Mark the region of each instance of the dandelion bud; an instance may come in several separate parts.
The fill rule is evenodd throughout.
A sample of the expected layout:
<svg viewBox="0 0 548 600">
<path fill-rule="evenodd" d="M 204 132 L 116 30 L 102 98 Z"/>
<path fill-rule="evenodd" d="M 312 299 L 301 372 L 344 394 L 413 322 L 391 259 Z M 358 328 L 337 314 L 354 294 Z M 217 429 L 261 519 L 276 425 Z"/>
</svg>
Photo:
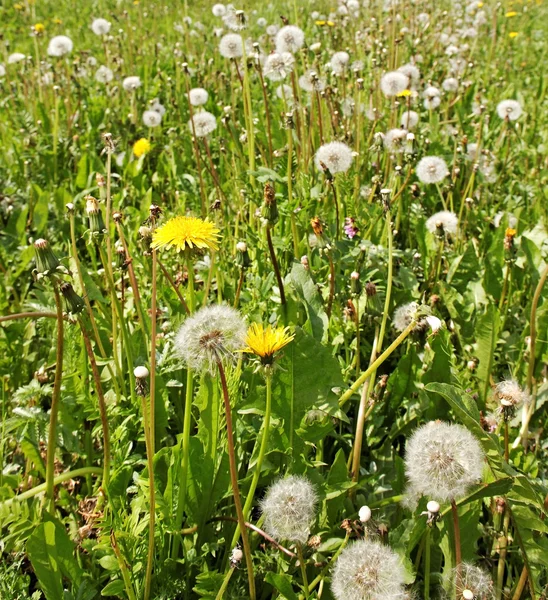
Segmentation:
<svg viewBox="0 0 548 600">
<path fill-rule="evenodd" d="M 60 286 L 60 290 L 65 300 L 68 312 L 73 314 L 77 314 L 84 310 L 85 305 L 84 301 L 75 291 L 72 285 L 68 282 L 63 282 Z"/>
<path fill-rule="evenodd" d="M 115 149 L 115 145 L 111 133 L 106 132 L 102 134 L 102 138 L 105 146 L 106 151 L 110 153 L 114 151 Z"/>
<path fill-rule="evenodd" d="M 309 270 L 309 261 L 307 256 L 305 255 L 300 258 L 300 262 L 302 266 L 303 266 L 305 270 Z"/>
<path fill-rule="evenodd" d="M 241 241 L 236 244 L 236 251 L 237 249 L 236 258 L 236 263 L 240 268 L 245 269 L 250 267 L 252 263 L 249 254 L 246 242 Z"/>
<path fill-rule="evenodd" d="M 145 254 L 150 254 L 151 248 L 152 236 L 153 232 L 151 227 L 144 225 L 139 228 L 138 233 L 140 242 L 142 247 Z"/>
<path fill-rule="evenodd" d="M 232 551 L 230 557 L 230 564 L 232 568 L 236 568 L 243 558 L 243 552 L 239 547 L 235 547 Z"/>
<path fill-rule="evenodd" d="M 269 182 L 267 182 L 264 187 L 264 201 L 261 210 L 261 216 L 266 225 L 271 227 L 275 225 L 279 218 L 274 186 Z"/>
<path fill-rule="evenodd" d="M 86 196 L 86 212 L 88 216 L 89 220 L 89 228 L 92 233 L 97 235 L 105 233 L 106 230 L 101 211 L 98 202 L 94 197 L 90 196 Z"/>
<path fill-rule="evenodd" d="M 467 368 L 471 371 L 475 371 L 476 367 L 476 362 L 473 360 L 469 360 L 467 363 Z"/>
<path fill-rule="evenodd" d="M 361 292 L 360 276 L 359 272 L 355 271 L 353 271 L 350 276 L 351 280 L 351 290 L 352 294 L 357 295 L 359 295 Z"/>
<path fill-rule="evenodd" d="M 383 209 L 386 213 L 390 208 L 390 199 L 392 191 L 393 190 L 386 188 L 384 188 L 380 190 L 382 205 L 383 205 Z"/>
<path fill-rule="evenodd" d="M 358 512 L 359 519 L 362 523 L 366 523 L 367 522 L 371 519 L 372 513 L 371 509 L 368 506 L 364 505 L 359 510 L 359 514 Z"/>
<path fill-rule="evenodd" d="M 34 242 L 35 255 L 36 259 L 36 271 L 39 277 L 42 276 L 47 276 L 52 274 L 57 270 L 61 268 L 61 264 L 51 249 L 47 240 L 40 238 Z"/>
<path fill-rule="evenodd" d="M 277 540 L 286 540 L 303 544 L 307 541 L 310 534 L 310 527 L 315 517 L 317 496 L 313 486 L 307 478 L 299 476 L 292 476 L 281 479 L 269 487 L 265 496 L 261 503 L 261 507 L 264 518 L 264 526 L 266 531 Z"/>
<path fill-rule="evenodd" d="M 70 202 L 65 205 L 68 213 L 71 214 L 74 212 L 75 206 L 73 203 Z"/>
<path fill-rule="evenodd" d="M 146 396 L 147 392 L 147 384 L 146 380 L 149 376 L 149 370 L 144 366 L 139 366 L 134 369 L 135 383 L 135 388 L 137 395 L 142 397 Z"/>
</svg>

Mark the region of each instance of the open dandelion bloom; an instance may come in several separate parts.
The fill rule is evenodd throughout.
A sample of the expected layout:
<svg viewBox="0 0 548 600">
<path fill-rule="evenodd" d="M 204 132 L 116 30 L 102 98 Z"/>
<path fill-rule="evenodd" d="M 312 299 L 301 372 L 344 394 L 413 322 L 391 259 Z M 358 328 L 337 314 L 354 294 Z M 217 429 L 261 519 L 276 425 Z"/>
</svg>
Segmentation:
<svg viewBox="0 0 548 600">
<path fill-rule="evenodd" d="M 133 146 L 133 154 L 138 158 L 149 152 L 151 147 L 150 142 L 145 138 L 141 138 L 135 142 Z"/>
<path fill-rule="evenodd" d="M 274 355 L 294 339 L 294 335 L 289 333 L 289 329 L 282 327 L 273 328 L 269 324 L 266 328 L 261 324 L 253 323 L 248 330 L 246 338 L 246 342 L 247 346 L 244 351 L 255 354 L 260 357 L 263 364 L 272 364 Z"/>
<path fill-rule="evenodd" d="M 219 229 L 212 223 L 195 217 L 179 216 L 171 219 L 154 231 L 152 242 L 152 248 L 169 248 L 174 246 L 178 251 L 183 251 L 187 249 L 207 249 L 216 250 L 218 247 Z"/>
</svg>

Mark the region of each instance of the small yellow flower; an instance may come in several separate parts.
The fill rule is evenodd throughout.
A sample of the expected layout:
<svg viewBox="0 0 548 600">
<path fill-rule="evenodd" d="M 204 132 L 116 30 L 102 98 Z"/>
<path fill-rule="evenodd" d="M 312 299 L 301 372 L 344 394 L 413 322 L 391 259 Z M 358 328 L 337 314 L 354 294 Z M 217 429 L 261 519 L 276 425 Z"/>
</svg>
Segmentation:
<svg viewBox="0 0 548 600">
<path fill-rule="evenodd" d="M 136 157 L 140 157 L 149 152 L 151 148 L 150 142 L 146 138 L 142 138 L 134 143 L 133 148 L 133 153 Z"/>
<path fill-rule="evenodd" d="M 35 33 L 37 34 L 41 34 L 45 31 L 45 27 L 44 24 L 40 23 L 36 23 L 33 28 Z"/>
<path fill-rule="evenodd" d="M 24 8 L 22 4 L 17 3 L 15 4 L 14 5 L 14 9 L 20 11 L 24 9 L 22 8 Z"/>
<path fill-rule="evenodd" d="M 478 8 L 482 8 L 484 4 L 483 2 L 478 2 L 477 5 Z"/>
<path fill-rule="evenodd" d="M 316 25 L 321 26 L 326 25 L 327 21 L 325 20 L 316 20 L 315 23 Z"/>
<path fill-rule="evenodd" d="M 330 27 L 334 27 L 335 26 L 335 22 L 331 21 L 327 21 L 327 25 Z"/>
<path fill-rule="evenodd" d="M 508 12 L 504 15 L 508 18 L 516 16 L 518 13 L 515 11 L 510 11 Z"/>
<path fill-rule="evenodd" d="M 397 94 L 398 97 L 408 97 L 412 95 L 412 94 L 411 90 L 407 89 L 404 90 L 398 93 Z"/>
<path fill-rule="evenodd" d="M 183 216 L 179 216 L 169 220 L 163 225 L 154 231 L 152 241 L 151 248 L 169 248 L 174 246 L 178 251 L 183 251 L 187 248 L 191 250 L 195 248 L 200 249 L 209 249 L 214 250 L 218 249 L 219 234 L 220 230 L 212 223 L 199 218 Z"/>
<path fill-rule="evenodd" d="M 247 332 L 246 342 L 247 346 L 244 350 L 244 352 L 252 353 L 260 357 L 262 363 L 266 365 L 273 363 L 274 355 L 294 339 L 294 334 L 289 334 L 289 328 L 280 327 L 274 328 L 269 324 L 265 329 L 262 324 L 252 323 Z"/>
<path fill-rule="evenodd" d="M 514 238 L 517 234 L 517 230 L 514 228 L 507 228 L 505 231 L 505 236 L 509 238 Z"/>
<path fill-rule="evenodd" d="M 512 39 L 516 38 L 519 34 L 518 32 L 513 31 L 509 33 L 509 37 Z"/>
</svg>

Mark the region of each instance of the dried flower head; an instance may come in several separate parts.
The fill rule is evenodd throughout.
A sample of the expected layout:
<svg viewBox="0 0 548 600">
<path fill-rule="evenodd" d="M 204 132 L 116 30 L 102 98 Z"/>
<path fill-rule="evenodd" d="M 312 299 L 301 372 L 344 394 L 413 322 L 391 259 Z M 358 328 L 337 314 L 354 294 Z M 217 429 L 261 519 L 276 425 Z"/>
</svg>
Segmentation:
<svg viewBox="0 0 548 600">
<path fill-rule="evenodd" d="M 455 236 L 457 234 L 458 226 L 458 216 L 454 213 L 450 211 L 441 211 L 431 216 L 426 222 L 426 228 L 433 234 L 443 237 L 447 235 Z"/>
<path fill-rule="evenodd" d="M 416 492 L 430 497 L 440 503 L 464 496 L 470 487 L 481 480 L 484 466 L 484 454 L 478 441 L 464 426 L 436 421 L 432 421 L 417 429 L 408 441 L 405 459 L 406 474 L 412 489 Z"/>
<path fill-rule="evenodd" d="M 57 57 L 61 57 L 70 53 L 73 49 L 73 44 L 72 40 L 68 37 L 63 35 L 59 35 L 51 39 L 48 45 L 47 52 L 49 56 Z"/>
<path fill-rule="evenodd" d="M 449 171 L 446 163 L 442 158 L 435 156 L 426 156 L 419 161 L 416 168 L 416 173 L 418 178 L 422 183 L 429 184 L 442 182 L 449 173 Z"/>
<path fill-rule="evenodd" d="M 264 498 L 261 502 L 261 509 L 264 516 L 264 529 L 277 540 L 285 540 L 305 544 L 310 534 L 310 528 L 315 516 L 315 511 L 317 499 L 317 495 L 311 482 L 307 478 L 299 476 L 290 476 L 278 481 L 269 487 Z"/>
<path fill-rule="evenodd" d="M 510 121 L 516 120 L 520 117 L 522 113 L 522 109 L 520 103 L 515 100 L 503 100 L 498 104 L 496 109 L 498 116 L 502 119 L 512 120 Z"/>
<path fill-rule="evenodd" d="M 303 30 L 296 26 L 292 25 L 286 25 L 277 32 L 275 40 L 276 47 L 276 51 L 280 53 L 287 52 L 293 53 L 299 50 L 304 45 L 304 34 Z"/>
<path fill-rule="evenodd" d="M 247 332 L 246 341 L 247 346 L 244 351 L 258 356 L 264 365 L 272 364 L 277 353 L 294 339 L 294 334 L 289 334 L 289 328 L 285 327 L 281 327 L 273 328 L 270 324 L 265 328 L 262 324 L 252 323 Z"/>
<path fill-rule="evenodd" d="M 338 559 L 333 570 L 331 588 L 334 597 L 338 600 L 403 600 L 405 592 L 404 588 L 405 572 L 400 557 L 388 547 L 377 541 L 363 539 L 352 543 L 343 550 Z"/>
<path fill-rule="evenodd" d="M 197 137 L 205 137 L 211 133 L 216 129 L 217 125 L 216 117 L 210 112 L 204 110 L 194 114 L 188 124 L 189 130 Z"/>
<path fill-rule="evenodd" d="M 529 395 L 515 380 L 506 380 L 498 383 L 495 389 L 495 395 L 501 405 L 509 407 L 511 406 L 518 407 L 525 403 L 529 403 Z"/>
<path fill-rule="evenodd" d="M 198 371 L 208 371 L 213 374 L 219 361 L 235 360 L 238 352 L 241 352 L 244 347 L 245 337 L 247 328 L 245 322 L 238 311 L 226 305 L 205 306 L 191 316 L 187 318 L 177 333 L 174 343 L 175 349 L 189 368 Z"/>
<path fill-rule="evenodd" d="M 154 231 L 152 242 L 152 248 L 168 248 L 175 247 L 177 251 L 191 250 L 196 249 L 210 249 L 214 250 L 218 249 L 219 229 L 212 223 L 198 218 L 186 216 L 179 216 L 171 219 Z"/>
<path fill-rule="evenodd" d="M 315 158 L 315 163 L 318 169 L 322 170 L 321 163 L 324 163 L 332 174 L 342 172 L 346 172 L 352 164 L 353 160 L 353 156 L 352 151 L 349 146 L 341 142 L 331 142 L 320 147 L 317 152 Z"/>
</svg>

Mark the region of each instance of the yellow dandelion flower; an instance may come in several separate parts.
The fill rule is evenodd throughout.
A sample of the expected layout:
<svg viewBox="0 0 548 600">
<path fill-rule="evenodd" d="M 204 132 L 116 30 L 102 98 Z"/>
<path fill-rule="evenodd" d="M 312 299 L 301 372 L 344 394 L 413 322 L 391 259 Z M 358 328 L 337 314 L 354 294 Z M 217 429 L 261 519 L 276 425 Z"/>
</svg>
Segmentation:
<svg viewBox="0 0 548 600">
<path fill-rule="evenodd" d="M 519 32 L 518 32 L 513 31 L 509 33 L 509 37 L 512 39 L 516 38 L 519 34 Z"/>
<path fill-rule="evenodd" d="M 134 143 L 133 148 L 133 153 L 136 157 L 140 157 L 149 152 L 151 148 L 150 142 L 145 138 L 141 138 Z"/>
<path fill-rule="evenodd" d="M 408 97 L 412 95 L 412 94 L 411 90 L 407 89 L 397 93 L 397 96 L 400 97 Z"/>
<path fill-rule="evenodd" d="M 200 249 L 209 249 L 214 250 L 218 249 L 219 235 L 220 231 L 213 223 L 194 217 L 180 216 L 171 219 L 153 232 L 152 244 L 152 248 L 169 248 L 174 246 L 178 251 L 183 251 L 187 248 L 191 250 L 195 248 Z"/>
<path fill-rule="evenodd" d="M 517 234 L 517 230 L 514 228 L 507 228 L 505 231 L 505 236 L 510 238 L 514 238 Z"/>
<path fill-rule="evenodd" d="M 14 9 L 20 11 L 24 9 L 22 8 L 24 8 L 22 4 L 17 3 L 15 4 L 14 5 Z"/>
<path fill-rule="evenodd" d="M 35 33 L 37 34 L 41 34 L 45 31 L 45 27 L 44 24 L 40 23 L 36 23 L 33 28 Z"/>
<path fill-rule="evenodd" d="M 326 25 L 327 21 L 325 20 L 316 20 L 315 23 L 316 25 L 321 26 Z"/>
<path fill-rule="evenodd" d="M 482 2 L 478 2 L 477 5 L 478 8 L 482 8 L 484 5 L 484 3 Z"/>
<path fill-rule="evenodd" d="M 252 323 L 247 332 L 246 342 L 247 346 L 244 350 L 244 352 L 252 353 L 260 357 L 263 364 L 272 364 L 274 355 L 293 340 L 295 336 L 289 333 L 289 328 L 280 327 L 274 328 L 269 324 L 265 329 L 263 324 Z"/>
<path fill-rule="evenodd" d="M 516 16 L 518 13 L 515 11 L 510 11 L 508 12 L 504 15 L 508 18 Z"/>
<path fill-rule="evenodd" d="M 330 27 L 334 27 L 335 26 L 335 22 L 333 21 L 327 21 L 327 25 Z"/>
</svg>

